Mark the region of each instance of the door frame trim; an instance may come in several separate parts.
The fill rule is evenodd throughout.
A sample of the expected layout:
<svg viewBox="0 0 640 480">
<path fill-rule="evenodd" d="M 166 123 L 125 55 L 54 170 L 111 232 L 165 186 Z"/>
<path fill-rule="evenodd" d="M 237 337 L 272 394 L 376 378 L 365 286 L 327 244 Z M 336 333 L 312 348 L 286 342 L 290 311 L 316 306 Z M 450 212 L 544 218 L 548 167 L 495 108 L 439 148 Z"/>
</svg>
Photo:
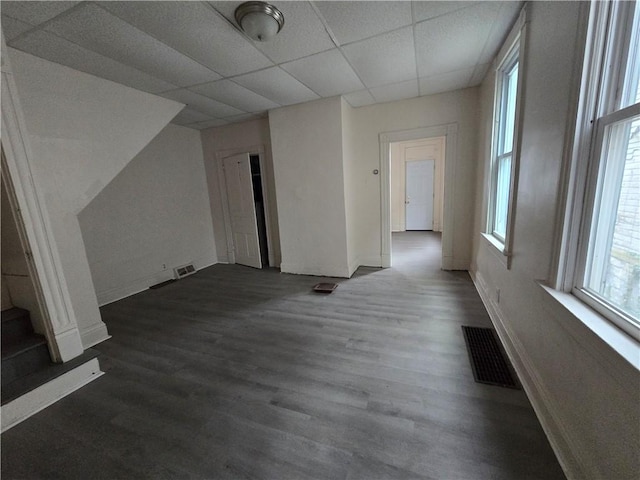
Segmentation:
<svg viewBox="0 0 640 480">
<path fill-rule="evenodd" d="M 458 123 L 452 123 L 441 125 L 389 132 L 383 132 L 379 134 L 380 161 L 381 217 L 381 266 L 387 268 L 392 265 L 391 244 L 391 218 L 390 147 L 391 143 L 418 139 L 445 136 L 444 176 L 444 215 L 442 229 L 442 270 L 452 270 L 454 265 L 453 249 L 454 204 L 453 188 L 447 188 L 455 184 L 457 157 L 457 145 Z"/>
<path fill-rule="evenodd" d="M 227 252 L 228 263 L 235 264 L 235 250 L 232 232 L 226 180 L 223 168 L 223 160 L 229 157 L 245 153 L 249 155 L 258 155 L 260 164 L 262 189 L 263 189 L 263 206 L 265 217 L 268 251 L 268 265 L 271 267 L 277 267 L 273 244 L 273 240 L 271 211 L 269 197 L 271 192 L 267 182 L 265 150 L 264 145 L 253 145 L 255 146 L 233 148 L 221 150 L 216 152 L 216 162 L 223 214 Z"/>
<path fill-rule="evenodd" d="M 28 262 L 31 276 L 45 329 L 45 334 L 52 359 L 56 362 L 64 362 L 82 354 L 84 350 L 78 328 L 68 289 L 46 208 L 46 203 L 41 196 L 32 172 L 32 154 L 20 100 L 7 53 L 4 37 L 1 37 L 2 65 L 1 83 L 2 99 L 1 105 L 2 129 L 1 135 L 3 152 L 2 161 L 3 182 L 6 186 L 14 216 L 19 215 L 20 224 L 24 229 L 23 245 L 28 245 L 31 256 Z"/>
</svg>

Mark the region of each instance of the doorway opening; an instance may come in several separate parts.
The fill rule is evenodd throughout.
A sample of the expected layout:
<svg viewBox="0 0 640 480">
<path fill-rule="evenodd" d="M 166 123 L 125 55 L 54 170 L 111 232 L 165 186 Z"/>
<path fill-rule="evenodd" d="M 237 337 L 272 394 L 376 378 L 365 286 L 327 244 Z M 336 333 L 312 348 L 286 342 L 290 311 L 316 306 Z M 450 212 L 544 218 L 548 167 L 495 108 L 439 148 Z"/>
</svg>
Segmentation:
<svg viewBox="0 0 640 480">
<path fill-rule="evenodd" d="M 424 257 L 427 252 L 439 266 L 441 257 L 440 236 L 442 231 L 443 219 L 444 166 L 445 162 L 446 136 L 438 136 L 394 142 L 389 144 L 392 251 L 395 265 L 409 261 L 412 255 Z"/>
<path fill-rule="evenodd" d="M 229 262 L 257 268 L 263 268 L 270 265 L 269 254 L 271 249 L 269 226 L 269 211 L 263 161 L 261 153 L 252 153 L 246 152 L 221 158 L 221 164 L 224 174 L 224 188 L 226 192 L 226 202 L 223 198 L 223 208 L 225 212 L 225 226 L 227 230 L 227 244 L 230 255 Z"/>
<path fill-rule="evenodd" d="M 393 132 L 379 134 L 381 165 L 381 265 L 386 268 L 392 266 L 392 238 L 406 235 L 406 231 L 432 232 L 431 237 L 438 237 L 437 245 L 441 245 L 439 260 L 441 269 L 446 270 L 454 269 L 453 229 L 454 207 L 453 189 L 446 186 L 455 184 L 456 164 L 457 123 Z M 412 200 L 416 200 L 417 194 L 416 209 L 411 208 Z M 407 197 L 407 185 L 410 191 Z M 416 193 L 412 193 L 412 189 L 416 189 Z"/>
<path fill-rule="evenodd" d="M 262 268 L 268 267 L 269 263 L 268 244 L 265 207 L 262 176 L 261 177 L 260 158 L 256 153 L 250 156 L 250 164 L 254 201 L 256 216 L 258 238 Z"/>
</svg>

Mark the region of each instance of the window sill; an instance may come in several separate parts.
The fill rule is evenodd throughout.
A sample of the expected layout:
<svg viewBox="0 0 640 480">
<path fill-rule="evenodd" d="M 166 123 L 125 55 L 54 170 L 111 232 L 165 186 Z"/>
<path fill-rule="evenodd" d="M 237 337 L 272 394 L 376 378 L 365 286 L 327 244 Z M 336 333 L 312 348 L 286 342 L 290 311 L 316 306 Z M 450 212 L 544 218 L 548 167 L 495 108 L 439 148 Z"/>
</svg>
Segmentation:
<svg viewBox="0 0 640 480">
<path fill-rule="evenodd" d="M 538 285 L 564 310 L 570 314 L 583 324 L 621 357 L 637 371 L 640 371 L 640 344 L 628 334 L 621 330 L 604 317 L 586 305 L 572 294 L 556 290 L 539 281 Z"/>
<path fill-rule="evenodd" d="M 485 233 L 481 233 L 481 235 L 485 240 L 487 244 L 491 247 L 490 249 L 497 259 L 508 269 L 510 268 L 510 264 L 511 256 L 507 253 L 505 249 L 505 245 L 497 239 L 492 235 Z"/>
</svg>

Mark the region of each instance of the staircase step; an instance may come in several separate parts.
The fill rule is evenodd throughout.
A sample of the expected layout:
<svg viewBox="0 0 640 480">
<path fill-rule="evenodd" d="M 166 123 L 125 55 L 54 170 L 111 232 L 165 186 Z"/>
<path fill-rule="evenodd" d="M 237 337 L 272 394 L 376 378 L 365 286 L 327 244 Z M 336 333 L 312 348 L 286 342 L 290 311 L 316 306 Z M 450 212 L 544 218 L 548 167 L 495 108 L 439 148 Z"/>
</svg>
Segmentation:
<svg viewBox="0 0 640 480">
<path fill-rule="evenodd" d="M 3 349 L 11 345 L 12 344 L 21 342 L 21 339 L 34 333 L 30 318 L 29 311 L 19 308 L 13 308 L 2 312 L 1 317 L 2 321 L 1 325 L 2 343 Z"/>
<path fill-rule="evenodd" d="M 1 367 L 1 383 L 2 387 L 16 380 L 21 377 L 28 375 L 45 367 L 51 363 L 51 361 L 46 340 L 42 335 L 33 334 L 24 338 L 18 343 L 3 347 L 1 356 L 2 360 Z"/>
<path fill-rule="evenodd" d="M 24 316 L 29 317 L 29 311 L 18 307 L 14 307 L 9 309 L 8 309 L 1 312 L 1 321 L 3 324 L 8 321 L 10 321 L 16 318 L 19 318 Z"/>
<path fill-rule="evenodd" d="M 10 359 L 30 350 L 42 345 L 46 347 L 47 343 L 45 337 L 41 335 L 32 333 L 22 338 L 20 342 L 16 342 L 2 348 L 1 355 L 2 362 Z"/>
<path fill-rule="evenodd" d="M 87 349 L 83 354 L 65 363 L 54 363 L 50 362 L 47 366 L 33 373 L 15 380 L 2 387 L 1 394 L 1 404 L 4 405 L 9 402 L 70 371 L 97 357 L 100 353 L 94 349 Z"/>
</svg>

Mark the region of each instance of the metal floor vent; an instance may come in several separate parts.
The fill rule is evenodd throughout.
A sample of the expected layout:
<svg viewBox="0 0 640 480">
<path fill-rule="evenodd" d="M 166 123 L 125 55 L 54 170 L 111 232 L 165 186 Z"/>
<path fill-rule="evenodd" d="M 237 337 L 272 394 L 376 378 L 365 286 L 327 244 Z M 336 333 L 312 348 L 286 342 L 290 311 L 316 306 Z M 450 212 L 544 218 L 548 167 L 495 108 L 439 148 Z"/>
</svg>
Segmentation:
<svg viewBox="0 0 640 480">
<path fill-rule="evenodd" d="M 501 349 L 493 329 L 489 328 L 485 328 L 462 326 L 464 336 L 474 377 L 476 382 L 518 389 L 519 387 L 511 370 L 510 366 Z"/>
<path fill-rule="evenodd" d="M 180 279 L 189 275 L 193 274 L 197 271 L 196 270 L 193 264 L 188 264 L 186 265 L 174 268 L 175 277 L 176 279 Z"/>
<path fill-rule="evenodd" d="M 333 292 L 338 286 L 338 284 L 334 283 L 317 283 L 313 288 L 314 291 L 320 293 L 325 293 L 329 294 Z"/>
</svg>

